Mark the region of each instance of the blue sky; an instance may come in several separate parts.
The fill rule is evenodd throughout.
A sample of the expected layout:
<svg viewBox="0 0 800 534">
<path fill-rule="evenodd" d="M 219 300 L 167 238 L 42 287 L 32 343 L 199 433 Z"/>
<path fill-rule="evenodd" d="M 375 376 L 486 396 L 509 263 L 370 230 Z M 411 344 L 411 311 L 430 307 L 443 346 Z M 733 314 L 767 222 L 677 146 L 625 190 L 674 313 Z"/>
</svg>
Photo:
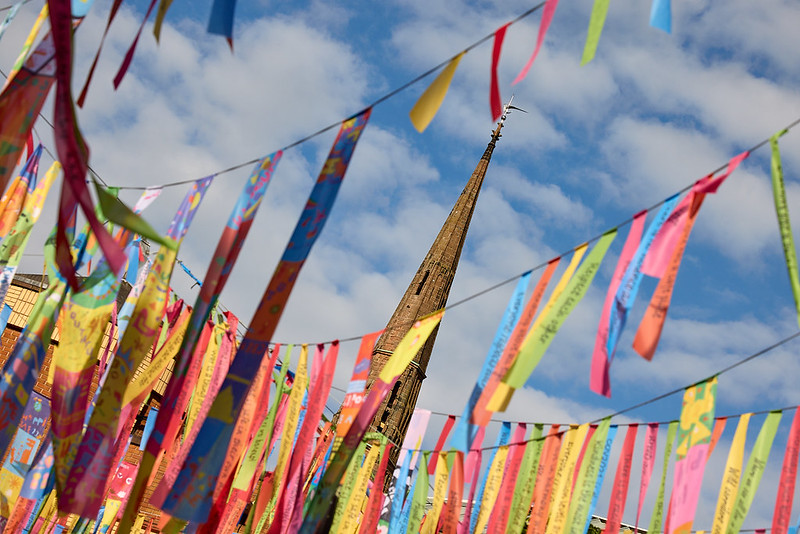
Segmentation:
<svg viewBox="0 0 800 534">
<path fill-rule="evenodd" d="M 492 160 L 451 294 L 452 303 L 522 273 L 664 199 L 800 117 L 800 67 L 796 59 L 800 7 L 794 2 L 675 2 L 671 36 L 648 26 L 648 2 L 613 1 L 594 62 L 579 67 L 592 2 L 580 0 L 560 4 L 539 58 L 522 84 L 510 85 L 533 48 L 540 16 L 535 14 L 509 28 L 499 68 L 501 92 L 530 113 L 511 115 Z M 207 2 L 174 3 L 157 47 L 148 24 L 128 76 L 115 93 L 110 83 L 143 15 L 144 1 L 127 2 L 111 29 L 79 123 L 92 150 L 91 165 L 110 185 L 141 186 L 198 178 L 272 152 L 353 113 L 488 34 L 534 5 L 518 1 L 474 3 L 455 0 L 381 3 L 239 2 L 232 54 L 223 38 L 206 35 Z M 565 324 L 526 387 L 517 393 L 504 418 L 526 421 L 585 422 L 691 383 L 798 331 L 770 193 L 768 150 L 764 147 L 751 156 L 714 196 L 707 198 L 686 251 L 662 340 L 653 362 L 644 362 L 629 346 L 654 284 L 644 284 L 611 370 L 613 399 L 598 397 L 588 390 L 589 363 L 603 298 L 628 227 L 622 229 L 588 295 Z M 413 130 L 406 114 L 432 77 L 376 107 L 357 149 L 330 220 L 304 269 L 275 338 L 282 342 L 316 342 L 357 336 L 382 328 L 487 144 L 492 124 L 488 102 L 491 41 L 465 55 L 438 116 L 423 135 Z M 221 302 L 248 322 L 279 258 L 335 134 L 335 129 L 285 153 Z M 442 413 L 461 413 L 512 289 L 509 284 L 447 312 L 418 405 Z M 718 415 L 798 405 L 796 341 L 720 377 Z M 217 177 L 180 251 L 181 258 L 201 279 L 218 236 L 250 168 Z M 79 91 L 104 27 L 109 2 L 98 2 L 77 35 L 74 91 Z M 768 526 L 791 412 L 784 419 L 760 493 L 745 528 Z M 709 528 L 726 452 L 736 422 L 732 420 L 707 471 L 696 527 Z M 794 130 L 781 139 L 790 209 L 797 229 L 800 218 L 800 135 Z M 34 0 L 24 7 L 0 43 L 0 64 L 6 72 L 42 2 Z M 666 421 L 679 416 L 680 395 L 627 414 L 636 421 Z M 185 188 L 171 188 L 144 214 L 164 231 Z M 40 246 L 55 217 L 54 194 L 21 270 L 41 272 Z M 345 388 L 358 343 L 344 344 L 334 386 Z M 190 302 L 195 298 L 191 280 L 177 270 L 172 284 Z M 444 418 L 433 417 L 430 444 Z M 49 143 L 48 127 L 40 122 L 36 131 Z M 122 197 L 133 204 L 137 193 L 125 190 Z M 751 444 L 762 418 L 753 420 Z M 629 504 L 638 491 L 634 475 Z M 334 391 L 332 405 L 344 395 Z"/>
</svg>

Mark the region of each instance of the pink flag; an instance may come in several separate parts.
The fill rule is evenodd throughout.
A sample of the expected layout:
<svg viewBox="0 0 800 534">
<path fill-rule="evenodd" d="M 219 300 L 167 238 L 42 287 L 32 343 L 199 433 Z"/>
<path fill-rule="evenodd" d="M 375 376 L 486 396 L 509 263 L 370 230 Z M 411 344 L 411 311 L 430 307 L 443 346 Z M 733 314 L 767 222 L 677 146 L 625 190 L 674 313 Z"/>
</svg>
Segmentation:
<svg viewBox="0 0 800 534">
<path fill-rule="evenodd" d="M 524 67 L 512 83 L 513 86 L 523 80 L 527 75 L 540 50 L 542 44 L 558 4 L 558 0 L 547 0 L 544 6 L 535 48 L 533 53 Z"/>
<path fill-rule="evenodd" d="M 502 105 L 497 75 L 497 68 L 505 34 L 510 23 L 507 23 L 495 31 L 492 56 L 491 75 L 490 103 L 493 120 L 496 122 L 502 113 Z"/>
<path fill-rule="evenodd" d="M 625 272 L 631 260 L 639 245 L 643 231 L 647 211 L 642 211 L 635 215 L 627 238 L 614 272 L 613 278 L 608 290 L 598 328 L 598 332 L 592 358 L 590 381 L 590 387 L 593 392 L 609 397 L 611 396 L 609 370 L 613 356 L 608 354 L 607 345 L 609 330 L 611 308 L 614 304 L 614 299 Z"/>
<path fill-rule="evenodd" d="M 638 425 L 632 423 L 628 428 L 623 446 L 617 467 L 614 483 L 610 500 L 607 520 L 605 530 L 609 532 L 620 532 L 621 522 L 625 506 L 631 469 L 632 458 Z"/>
<path fill-rule="evenodd" d="M 800 450 L 800 409 L 796 409 L 793 421 L 787 442 L 773 517 L 772 534 L 786 534 L 789 528 L 791 512 L 797 472 L 798 454 Z"/>
<path fill-rule="evenodd" d="M 644 499 L 647 491 L 654 466 L 657 446 L 658 423 L 649 423 L 646 431 L 643 457 L 642 472 L 635 526 L 638 533 L 639 520 Z"/>
</svg>

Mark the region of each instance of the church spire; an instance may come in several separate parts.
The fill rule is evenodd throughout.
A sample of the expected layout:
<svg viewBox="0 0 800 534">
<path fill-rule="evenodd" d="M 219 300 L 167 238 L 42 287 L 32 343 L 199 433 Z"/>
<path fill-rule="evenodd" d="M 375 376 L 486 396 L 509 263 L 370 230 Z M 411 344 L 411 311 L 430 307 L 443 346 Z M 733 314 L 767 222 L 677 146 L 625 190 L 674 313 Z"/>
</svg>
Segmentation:
<svg viewBox="0 0 800 534">
<path fill-rule="evenodd" d="M 494 149 L 501 133 L 508 111 L 514 108 L 509 101 L 500 120 L 492 133 L 486 149 L 393 314 L 375 347 L 368 379 L 368 388 L 375 381 L 381 370 L 403 337 L 419 318 L 445 307 L 478 196 Z M 370 430 L 380 432 L 399 445 L 392 450 L 391 467 L 386 473 L 392 472 L 421 388 L 437 334 L 438 326 L 414 359 L 396 382 L 391 392 L 383 402 L 372 422 Z"/>
</svg>

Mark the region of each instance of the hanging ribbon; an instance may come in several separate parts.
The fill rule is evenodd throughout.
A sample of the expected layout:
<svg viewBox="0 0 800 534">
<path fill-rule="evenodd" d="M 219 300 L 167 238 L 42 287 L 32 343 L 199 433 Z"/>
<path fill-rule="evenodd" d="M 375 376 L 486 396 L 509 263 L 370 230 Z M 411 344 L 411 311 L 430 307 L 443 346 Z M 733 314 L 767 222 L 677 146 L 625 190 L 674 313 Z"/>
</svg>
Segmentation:
<svg viewBox="0 0 800 534">
<path fill-rule="evenodd" d="M 470 423 L 474 422 L 483 428 L 488 423 L 492 414 L 486 407 L 499 388 L 503 388 L 501 381 L 511 368 L 523 345 L 531 328 L 536 312 L 554 271 L 560 262 L 560 257 L 549 261 L 547 266 L 528 301 L 522 314 L 515 326 L 510 338 L 489 377 L 475 402 L 471 414 Z M 574 270 L 575 259 L 574 255 L 567 272 Z M 557 289 L 562 286 L 559 282 Z"/>
<path fill-rule="evenodd" d="M 781 157 L 778 140 L 787 130 L 775 133 L 770 139 L 771 153 L 771 173 L 774 201 L 788 274 L 797 312 L 798 324 L 800 324 L 800 277 L 798 273 L 798 262 L 791 227 L 784 185 Z"/>
<path fill-rule="evenodd" d="M 569 281 L 564 290 L 556 299 L 551 310 L 543 310 L 543 320 L 533 327 L 526 340 L 514 365 L 509 372 L 504 381 L 513 390 L 509 393 L 508 399 L 514 390 L 522 387 L 536 367 L 558 331 L 577 304 L 582 300 L 598 270 L 608 248 L 616 236 L 617 229 L 615 228 L 604 233 L 574 275 Z M 507 404 L 507 399 L 503 404 L 503 409 Z"/>
<path fill-rule="evenodd" d="M 383 452 L 381 459 L 373 484 L 366 508 L 364 518 L 359 529 L 358 534 L 370 534 L 377 531 L 378 523 L 380 516 L 382 501 L 384 496 L 381 490 L 380 483 L 384 480 L 387 467 L 390 456 L 390 452 L 393 445 L 392 443 L 387 443 Z"/>
<path fill-rule="evenodd" d="M 10 7 L 2 23 L 0 23 L 0 37 L 1 39 L 6 30 L 9 25 L 16 15 L 19 9 L 25 2 L 25 0 L 21 0 Z"/>
<path fill-rule="evenodd" d="M 607 346 L 609 331 L 609 322 L 615 295 L 631 260 L 640 243 L 646 214 L 645 210 L 634 215 L 630 229 L 615 269 L 604 303 L 594 347 L 590 375 L 590 389 L 594 392 L 610 398 L 611 394 L 609 371 L 613 357 L 613 352 L 609 353 Z"/>
<path fill-rule="evenodd" d="M 123 0 L 114 0 L 109 13 L 108 20 L 95 56 L 86 78 L 84 85 L 76 102 L 79 107 L 83 108 L 88 89 L 94 74 L 104 42 L 110 27 L 121 5 Z"/>
<path fill-rule="evenodd" d="M 354 365 L 352 376 L 348 385 L 346 394 L 341 406 L 339 420 L 336 427 L 336 435 L 345 436 L 356 416 L 363 402 L 366 392 L 366 383 L 374 346 L 377 339 L 383 332 L 382 330 L 363 336 L 361 342 Z"/>
<path fill-rule="evenodd" d="M 659 423 L 648 423 L 645 437 L 645 441 L 642 464 L 642 470 L 635 526 L 636 533 L 638 531 L 639 521 L 644 500 L 652 474 L 657 448 L 657 439 Z"/>
<path fill-rule="evenodd" d="M 538 467 L 534 489 L 532 503 L 529 503 L 530 510 L 528 528 L 532 532 L 541 532 L 545 531 L 551 497 L 553 483 L 558 461 L 559 451 L 564 433 L 558 433 L 558 427 L 554 425 L 545 441 Z"/>
<path fill-rule="evenodd" d="M 497 122 L 503 111 L 500 93 L 497 72 L 498 65 L 502 47 L 506 32 L 510 22 L 497 29 L 494 35 L 494 41 L 492 54 L 490 92 L 490 104 L 493 121 Z"/>
<path fill-rule="evenodd" d="M 432 507 L 427 515 L 420 534 L 435 534 L 438 532 L 437 528 L 447 494 L 449 478 L 449 471 L 446 451 L 441 451 L 436 454 L 437 461 L 435 469 L 433 501 Z"/>
<path fill-rule="evenodd" d="M 484 506 L 484 495 L 492 470 L 498 468 L 495 464 L 495 459 L 500 452 L 510 439 L 511 422 L 503 422 L 494 446 L 489 452 L 487 460 L 487 465 L 482 477 L 479 480 L 477 490 L 475 494 L 475 503 L 478 505 L 473 507 L 469 518 L 470 532 L 478 532 L 477 525 L 483 511 L 485 515 Z M 507 454 L 507 447 L 502 454 Z M 489 500 L 489 504 L 493 504 L 493 500 Z M 503 461 L 500 467 L 504 466 L 505 462 Z M 465 521 L 468 519 L 465 514 Z"/>
<path fill-rule="evenodd" d="M 796 409 L 787 442 L 776 499 L 775 509 L 773 514 L 772 529 L 772 534 L 786 534 L 790 527 L 790 517 L 797 473 L 798 454 L 800 450 L 800 410 Z"/>
<path fill-rule="evenodd" d="M 782 416 L 781 410 L 770 412 L 763 423 L 742 476 L 727 529 L 727 534 L 734 534 L 739 533 L 753 501 L 767 463 L 772 445 Z"/>
<path fill-rule="evenodd" d="M 706 193 L 715 193 L 720 186 L 745 158 L 749 156 L 749 152 L 745 152 L 731 159 L 725 172 L 718 177 L 707 177 L 698 181 L 693 187 L 688 197 L 688 213 L 682 225 L 680 236 L 673 247 L 671 257 L 664 273 L 653 295 L 635 336 L 633 347 L 641 356 L 648 360 L 652 359 L 662 331 L 678 271 L 687 242 Z M 650 254 L 655 250 L 651 249 Z"/>
<path fill-rule="evenodd" d="M 119 87 L 131 63 L 140 37 L 146 23 L 155 5 L 156 0 L 151 0 L 143 20 L 131 45 L 125 55 L 122 63 L 118 71 L 113 80 L 113 83 L 115 90 Z"/>
<path fill-rule="evenodd" d="M 544 442 L 542 436 L 543 424 L 536 424 L 527 443 L 520 467 L 517 483 L 514 492 L 507 527 L 508 532 L 521 532 L 532 498 L 540 459 Z"/>
<path fill-rule="evenodd" d="M 506 531 L 506 526 L 509 520 L 509 515 L 513 506 L 513 500 L 516 488 L 519 484 L 518 479 L 523 458 L 529 443 L 525 441 L 526 423 L 517 423 L 517 429 L 510 445 L 510 452 L 498 497 L 497 504 L 490 518 L 488 532 L 496 532 L 501 533 Z"/>
<path fill-rule="evenodd" d="M 706 381 L 690 387 L 685 390 L 680 421 L 673 485 L 673 496 L 670 502 L 671 509 L 666 530 L 667 534 L 690 531 L 700 493 L 714 417 L 717 383 L 718 378 L 714 377 Z"/>
<path fill-rule="evenodd" d="M 581 61 L 581 66 L 587 64 L 594 58 L 608 11 L 610 0 L 595 0 L 592 10 L 585 44 Z"/>
<path fill-rule="evenodd" d="M 553 487 L 550 502 L 549 518 L 545 534 L 560 534 L 564 530 L 569 510 L 569 506 L 572 490 L 573 475 L 579 454 L 589 429 L 588 423 L 570 429 L 566 434 L 559 456 L 558 467 L 554 476 Z"/>
<path fill-rule="evenodd" d="M 483 391 L 506 351 L 508 344 L 509 336 L 516 331 L 524 298 L 530 278 L 529 271 L 520 277 L 505 310 L 478 378 L 474 386 L 452 438 L 451 447 L 466 452 L 470 449 L 473 438 L 477 430 L 472 423 L 473 411 Z"/>
<path fill-rule="evenodd" d="M 578 471 L 568 512 L 565 534 L 586 534 L 581 529 L 589 518 L 589 509 L 603 457 L 610 424 L 610 418 L 604 418 L 588 442 L 584 460 Z"/>
<path fill-rule="evenodd" d="M 418 132 L 422 133 L 428 126 L 438 111 L 446 95 L 456 70 L 465 52 L 462 52 L 454 57 L 419 98 L 409 113 L 410 120 Z"/>
<path fill-rule="evenodd" d="M 528 61 L 512 83 L 514 85 L 522 81 L 527 75 L 539 52 L 558 4 L 558 0 L 546 0 L 543 10 L 537 37 L 536 45 L 534 50 Z"/>
<path fill-rule="evenodd" d="M 752 414 L 747 413 L 740 416 L 739 422 L 729 450 L 715 511 L 711 534 L 722 534 L 726 532 L 733 508 L 740 481 L 746 437 L 749 422 Z"/>
<path fill-rule="evenodd" d="M 620 532 L 621 522 L 626 503 L 632 460 L 633 450 L 638 429 L 638 424 L 632 424 L 628 426 L 622 450 L 618 462 L 607 516 L 606 527 L 611 532 Z"/>
<path fill-rule="evenodd" d="M 446 513 L 443 520 L 443 525 L 442 532 L 445 534 L 457 534 L 458 530 L 459 517 L 461 510 L 461 504 L 463 495 L 464 477 L 463 451 L 450 451 L 449 454 L 452 458 L 452 464 L 449 490 L 447 500 L 448 504 Z M 366 532 L 358 534 L 366 534 Z"/>
</svg>

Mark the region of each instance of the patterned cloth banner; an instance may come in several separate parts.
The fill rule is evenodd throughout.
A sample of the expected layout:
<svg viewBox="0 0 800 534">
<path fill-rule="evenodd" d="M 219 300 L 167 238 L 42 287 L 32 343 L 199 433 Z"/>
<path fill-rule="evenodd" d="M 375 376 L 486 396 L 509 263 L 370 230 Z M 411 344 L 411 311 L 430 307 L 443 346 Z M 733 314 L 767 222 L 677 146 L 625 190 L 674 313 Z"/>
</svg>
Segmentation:
<svg viewBox="0 0 800 534">
<path fill-rule="evenodd" d="M 592 10 L 585 44 L 581 61 L 581 66 L 587 64 L 594 58 L 608 11 L 610 0 L 595 0 Z"/>
<path fill-rule="evenodd" d="M 505 24 L 496 30 L 494 37 L 491 66 L 490 95 L 490 104 L 493 121 L 497 121 L 500 117 L 503 111 L 499 87 L 497 71 L 498 65 L 503 43 L 507 29 L 511 22 Z"/>
<path fill-rule="evenodd" d="M 117 349 L 116 354 L 109 367 L 105 382 L 95 397 L 95 407 L 64 488 L 59 497 L 59 509 L 90 517 L 97 513 L 103 498 L 103 487 L 112 467 L 114 443 L 119 427 L 123 398 L 133 374 L 152 348 L 165 310 L 169 283 L 177 253 L 173 248 L 162 246 L 148 275 L 131 317 L 130 328 L 126 328 Z M 184 237 L 208 186 L 209 180 L 197 181 L 189 192 L 169 228 L 167 236 L 179 243 Z"/>
<path fill-rule="evenodd" d="M 379 466 L 375 476 L 364 517 L 358 532 L 360 534 L 370 534 L 377 532 L 381 511 L 382 503 L 384 496 L 380 486 L 380 481 L 384 481 L 388 462 L 390 457 L 390 453 L 393 443 L 387 443 L 383 452 Z M 459 497 L 458 502 L 461 502 Z"/>
<path fill-rule="evenodd" d="M 21 212 L 14 226 L 0 244 L 0 265 L 3 269 L 0 275 L 0 303 L 4 301 L 31 234 L 31 230 L 41 215 L 47 195 L 61 168 L 60 163 L 54 162 L 46 174 L 44 179 L 38 182 L 33 192 L 27 196 Z"/>
<path fill-rule="evenodd" d="M 771 154 L 771 172 L 774 201 L 789 279 L 797 312 L 798 324 L 800 324 L 800 275 L 798 275 L 798 262 L 791 227 L 784 183 L 780 151 L 778 140 L 787 130 L 783 130 L 775 134 L 770 138 Z"/>
<path fill-rule="evenodd" d="M 630 229 L 615 269 L 604 303 L 594 347 L 590 375 L 590 389 L 594 392 L 610 398 L 611 394 L 609 371 L 613 357 L 613 352 L 609 353 L 607 346 L 609 331 L 609 322 L 614 299 L 620 284 L 631 260 L 641 241 L 646 211 L 641 211 L 634 216 Z"/>
<path fill-rule="evenodd" d="M 16 431 L 36 381 L 54 330 L 58 314 L 63 304 L 66 291 L 65 285 L 55 280 L 47 289 L 40 293 L 30 314 L 25 328 L 17 340 L 8 359 L 2 369 L 3 380 L 0 380 L 0 450 L 7 450 Z M 48 259 L 52 258 L 52 237 L 45 248 Z"/>
<path fill-rule="evenodd" d="M 659 425 L 658 423 L 649 423 L 647 428 L 643 453 L 642 470 L 636 518 L 634 525 L 637 533 L 642 508 L 654 467 L 657 448 L 657 440 Z"/>
<path fill-rule="evenodd" d="M 610 419 L 605 417 L 589 440 L 585 454 L 584 460 L 579 468 L 573 491 L 568 513 L 565 534 L 585 534 L 585 530 L 581 530 L 590 517 L 589 510 L 603 457 L 609 453 L 605 450 L 610 424 Z"/>
<path fill-rule="evenodd" d="M 745 444 L 748 426 L 752 413 L 741 414 L 729 451 L 719 493 L 711 533 L 716 534 L 722 534 L 726 532 L 733 508 L 740 481 L 743 461 Z"/>
<path fill-rule="evenodd" d="M 448 485 L 450 476 L 447 458 L 447 452 L 441 451 L 436 453 L 437 461 L 435 471 L 433 501 L 431 510 L 428 512 L 421 530 L 421 534 L 436 534 L 440 520 L 447 495 Z"/>
<path fill-rule="evenodd" d="M 501 386 L 501 382 L 516 359 L 533 323 L 536 312 L 554 271 L 560 262 L 560 257 L 549 261 L 546 269 L 536 286 L 512 332 L 511 336 L 480 394 L 471 413 L 470 423 L 475 423 L 482 427 L 487 424 L 493 413 L 485 408 L 496 392 Z M 573 261 L 567 269 L 568 273 L 574 271 L 573 264 L 577 265 L 573 256 Z"/>
<path fill-rule="evenodd" d="M 411 504 L 406 534 L 415 534 L 419 532 L 425 509 L 429 485 L 429 477 L 427 469 L 420 468 L 414 483 L 412 494 Z M 423 465 L 428 463 L 427 457 L 429 453 L 427 452 L 423 453 Z"/>
<path fill-rule="evenodd" d="M 64 166 L 64 182 L 59 209 L 56 237 L 56 263 L 61 274 L 74 290 L 78 288 L 75 267 L 70 253 L 67 232 L 68 222 L 76 207 L 80 206 L 113 273 L 120 273 L 124 267 L 126 259 L 124 252 L 97 218 L 85 180 L 88 168 L 89 149 L 82 137 L 76 120 L 71 89 L 72 67 L 72 39 L 73 15 L 69 0 L 48 0 L 56 66 L 55 77 L 57 81 L 54 112 L 55 142 L 60 161 Z M 93 2 L 89 1 L 83 3 L 81 12 L 85 14 Z M 82 20 L 82 15 L 75 15 L 76 23 Z"/>
<path fill-rule="evenodd" d="M 463 453 L 460 451 L 450 451 L 449 454 L 452 459 L 450 482 L 447 499 L 447 510 L 444 512 L 442 522 L 442 532 L 445 534 L 457 534 L 460 512 L 464 486 L 464 466 Z"/>
<path fill-rule="evenodd" d="M 422 347 L 443 316 L 445 310 L 441 310 L 418 320 L 399 343 L 394 352 L 382 369 L 377 381 L 373 385 L 353 424 L 341 443 L 325 473 L 322 481 L 310 505 L 302 526 L 301 532 L 305 534 L 313 532 L 324 532 L 325 527 L 323 519 L 327 516 L 336 490 L 357 446 L 361 441 L 380 404 L 385 398 L 400 375 Z M 427 469 L 419 470 L 427 475 Z"/>
<path fill-rule="evenodd" d="M 152 469 L 157 469 L 155 462 L 161 451 L 169 447 L 174 440 L 180 427 L 182 414 L 188 404 L 193 389 L 186 385 L 187 377 L 197 376 L 201 360 L 191 358 L 203 328 L 227 281 L 252 224 L 282 152 L 278 151 L 257 162 L 231 214 L 213 255 L 195 303 L 193 315 L 175 364 L 172 377 L 165 392 L 163 404 L 167 409 L 157 421 L 157 432 L 145 458 L 141 461 Z M 123 518 L 122 526 L 129 529 L 133 519 L 132 512 L 143 497 L 143 474 L 137 480 L 134 490 L 134 506 L 129 507 L 129 512 Z M 185 202 L 181 209 L 191 209 L 195 204 Z"/>
<path fill-rule="evenodd" d="M 797 472 L 798 454 L 800 450 L 800 411 L 796 408 L 792 424 L 787 441 L 781 473 L 773 516 L 772 529 L 772 534 L 784 534 L 788 533 Z"/>
<path fill-rule="evenodd" d="M 653 0 L 651 7 L 650 20 L 650 26 L 660 29 L 668 33 L 671 33 L 671 0 Z"/>
<path fill-rule="evenodd" d="M 628 488 L 631 470 L 632 459 L 638 426 L 637 424 L 631 424 L 628 427 L 618 463 L 607 516 L 606 527 L 610 532 L 619 532 L 628 492 Z"/>
<path fill-rule="evenodd" d="M 473 532 L 485 532 L 491 515 L 495 509 L 503 478 L 510 450 L 508 444 L 504 444 L 496 449 L 479 487 L 480 507 L 475 509 L 473 512 L 478 511 Z"/>
<path fill-rule="evenodd" d="M 445 97 L 459 63 L 465 53 L 466 52 L 462 52 L 453 58 L 420 97 L 412 108 L 409 114 L 412 123 L 418 132 L 422 133 L 430 123 L 438 111 Z"/>
<path fill-rule="evenodd" d="M 336 427 L 336 434 L 344 437 L 355 419 L 357 413 L 360 408 L 366 394 L 366 383 L 374 346 L 377 339 L 383 332 L 382 330 L 363 336 L 361 342 L 357 355 L 352 374 L 340 411 L 339 421 Z"/>
<path fill-rule="evenodd" d="M 480 472 L 482 457 L 482 451 L 480 448 L 483 442 L 486 428 L 480 427 L 473 443 L 473 448 L 469 451 L 465 468 L 465 478 L 470 480 L 470 488 L 467 500 L 467 504 L 463 514 L 463 519 L 459 523 L 458 530 L 458 534 L 465 534 L 469 532 L 470 522 L 476 489 Z"/>
<path fill-rule="evenodd" d="M 473 508 L 469 517 L 470 532 L 476 532 L 478 522 L 481 518 L 481 511 L 486 515 L 483 504 L 492 504 L 493 500 L 490 499 L 488 503 L 484 501 L 484 494 L 492 472 L 496 468 L 495 461 L 497 455 L 503 450 L 503 454 L 507 456 L 507 447 L 503 447 L 509 442 L 511 431 L 511 422 L 503 422 L 499 433 L 496 439 L 494 446 L 489 452 L 487 459 L 487 464 L 482 476 L 478 480 Z M 504 467 L 505 461 L 500 464 L 500 467 Z M 467 518 L 465 515 L 464 519 L 466 522 Z"/>
<path fill-rule="evenodd" d="M 522 81 L 527 75 L 538 54 L 558 4 L 558 0 L 546 0 L 543 10 L 537 37 L 536 45 L 534 50 L 528 61 L 512 83 L 514 85 Z"/>
<path fill-rule="evenodd" d="M 447 438 L 455 423 L 456 415 L 449 415 L 445 423 L 438 439 L 435 447 L 432 452 L 437 453 L 437 454 L 443 450 Z M 434 475 L 436 467 L 438 464 L 438 456 L 433 456 L 428 466 L 429 475 Z"/>
<path fill-rule="evenodd" d="M 28 59 L 24 60 L 25 55 L 32 45 L 39 29 L 47 17 L 47 7 L 45 4 L 26 43 L 19 61 L 25 65 L 12 70 L 0 95 L 0 191 L 5 191 L 10 176 L 22 155 L 25 144 L 35 122 L 29 117 L 37 117 L 43 106 L 44 102 L 55 79 L 54 47 L 52 34 L 48 33 Z"/>
<path fill-rule="evenodd" d="M 715 193 L 719 187 L 738 166 L 742 160 L 749 156 L 749 152 L 744 152 L 731 159 L 724 173 L 717 177 L 706 177 L 696 182 L 687 198 L 687 213 L 681 216 L 682 221 L 675 226 L 682 227 L 680 233 L 676 232 L 672 239 L 673 243 L 658 243 L 672 249 L 669 262 L 663 264 L 664 274 L 661 278 L 638 329 L 634 340 L 633 347 L 641 356 L 648 360 L 652 359 L 661 334 L 671 298 L 674 285 L 687 242 L 703 200 L 707 193 Z M 647 256 L 656 251 L 655 242 Z"/>
<path fill-rule="evenodd" d="M 509 338 L 514 331 L 521 314 L 524 297 L 530 280 L 530 272 L 523 274 L 519 279 L 505 310 L 479 375 L 464 409 L 463 414 L 458 422 L 451 441 L 451 447 L 466 453 L 470 448 L 477 430 L 472 423 L 472 413 L 482 393 L 500 360 L 508 343 Z"/>
<path fill-rule="evenodd" d="M 490 517 L 489 528 L 489 532 L 505 532 L 511 510 L 513 505 L 513 501 L 515 490 L 518 485 L 518 478 L 521 466 L 529 442 L 525 441 L 526 423 L 518 423 L 516 432 L 512 440 L 510 447 L 510 452 L 498 497 L 498 505 Z"/>
<path fill-rule="evenodd" d="M 607 342 L 606 347 L 608 358 L 613 358 L 621 333 L 624 328 L 628 314 L 633 305 L 643 277 L 642 265 L 653 242 L 662 225 L 666 222 L 678 201 L 677 194 L 666 200 L 650 224 L 635 253 L 627 267 L 617 290 L 610 316 Z"/>
<path fill-rule="evenodd" d="M 338 525 L 337 534 L 350 534 L 356 531 L 359 521 L 366 494 L 367 485 L 378 460 L 382 448 L 374 444 L 370 449 L 363 464 L 358 471 L 356 482 L 345 505 L 342 519 Z M 274 522 L 271 531 L 280 532 L 274 528 Z"/>
<path fill-rule="evenodd" d="M 575 307 L 582 299 L 586 293 L 610 245 L 618 233 L 616 228 L 604 233 L 554 303 L 552 309 L 543 311 L 543 315 L 547 313 L 538 324 L 533 327 L 526 340 L 514 365 L 509 372 L 504 381 L 512 390 L 521 388 L 532 373 L 563 323 Z"/>
<path fill-rule="evenodd" d="M 39 162 L 43 148 L 40 143 L 36 150 L 28 158 L 23 168 L 4 194 L 0 200 L 0 239 L 6 238 L 6 236 L 18 219 L 25 202 L 29 190 L 35 188 L 38 171 Z"/>
<path fill-rule="evenodd" d="M 679 426 L 678 444 L 676 454 L 673 488 L 673 496 L 670 502 L 669 522 L 666 528 L 667 534 L 690 532 L 700 492 L 711 435 L 714 416 L 717 382 L 718 378 L 714 377 L 706 381 L 690 387 L 685 390 Z"/>
<path fill-rule="evenodd" d="M 759 433 L 746 466 L 738 489 L 731 516 L 727 528 L 727 534 L 734 534 L 739 533 L 753 501 L 767 463 L 769 455 L 782 415 L 782 411 L 773 411 L 768 414 Z"/>
</svg>

